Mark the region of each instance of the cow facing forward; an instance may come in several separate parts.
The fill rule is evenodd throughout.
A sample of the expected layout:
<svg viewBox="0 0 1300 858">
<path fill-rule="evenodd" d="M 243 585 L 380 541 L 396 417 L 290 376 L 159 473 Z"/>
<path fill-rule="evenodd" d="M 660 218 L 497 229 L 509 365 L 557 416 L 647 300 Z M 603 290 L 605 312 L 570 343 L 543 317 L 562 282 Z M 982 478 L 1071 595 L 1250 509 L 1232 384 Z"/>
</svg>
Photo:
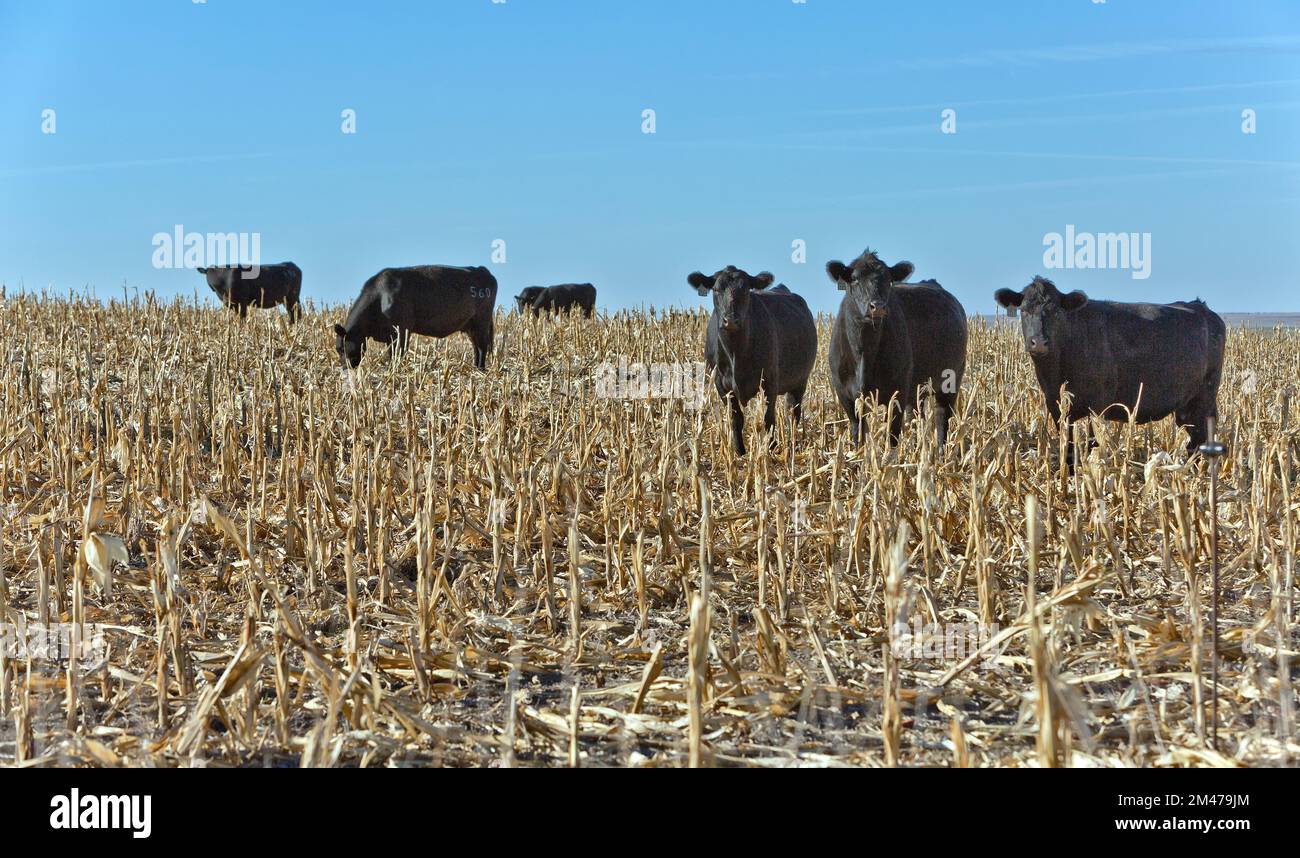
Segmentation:
<svg viewBox="0 0 1300 858">
<path fill-rule="evenodd" d="M 249 306 L 272 308 L 282 303 L 286 308 L 291 323 L 299 317 L 299 299 L 303 272 L 292 261 L 280 264 L 242 267 L 236 266 L 198 268 L 197 272 L 204 275 L 208 285 L 224 304 L 238 311 L 241 317 L 246 317 Z"/>
<path fill-rule="evenodd" d="M 335 326 L 336 349 L 342 361 L 353 367 L 359 366 L 368 338 L 388 344 L 390 352 L 405 353 L 411 333 L 441 338 L 460 332 L 465 332 L 473 343 L 475 367 L 485 370 L 487 355 L 492 352 L 497 281 L 485 267 L 420 266 L 384 269 L 365 283 L 344 324 Z"/>
<path fill-rule="evenodd" d="M 897 445 L 905 416 L 914 410 L 918 388 L 929 384 L 932 388 L 939 447 L 946 443 L 949 425 L 956 403 L 966 363 L 967 324 L 965 312 L 958 300 L 933 279 L 910 285 L 904 282 L 913 272 L 914 266 L 906 260 L 889 267 L 869 249 L 849 265 L 834 260 L 826 265 L 827 274 L 846 293 L 834 322 L 829 349 L 829 369 L 832 386 L 849 420 L 854 443 L 861 440 L 861 425 L 857 409 L 858 399 L 875 397 L 881 405 L 896 400 L 890 415 L 889 445 Z"/>
<path fill-rule="evenodd" d="M 715 372 L 715 384 L 720 396 L 730 400 L 733 445 L 737 454 L 744 455 L 744 407 L 761 389 L 766 398 L 764 426 L 769 433 L 775 424 L 775 400 L 784 393 L 795 424 L 800 420 L 802 400 L 817 353 L 817 332 L 811 312 L 803 298 L 780 286 L 764 292 L 775 281 L 772 274 L 764 272 L 754 277 L 731 265 L 711 276 L 696 272 L 688 276 L 688 282 L 701 296 L 714 295 L 714 309 L 708 324 L 706 343 L 706 365 Z"/>
<path fill-rule="evenodd" d="M 1131 410 L 1140 425 L 1172 415 L 1189 433 L 1188 454 L 1210 439 L 1217 416 L 1217 395 L 1221 379 L 1226 332 L 1224 321 L 1201 301 L 1153 304 L 1092 301 L 1081 290 L 1062 294 L 1051 281 L 1038 276 L 1023 290 L 999 289 L 994 297 L 1003 308 L 1018 308 L 1025 348 L 1030 356 L 1052 419 L 1061 421 L 1060 391 L 1063 384 L 1072 397 L 1066 421 L 1077 421 L 1094 413 L 1108 420 L 1127 421 Z"/>
</svg>

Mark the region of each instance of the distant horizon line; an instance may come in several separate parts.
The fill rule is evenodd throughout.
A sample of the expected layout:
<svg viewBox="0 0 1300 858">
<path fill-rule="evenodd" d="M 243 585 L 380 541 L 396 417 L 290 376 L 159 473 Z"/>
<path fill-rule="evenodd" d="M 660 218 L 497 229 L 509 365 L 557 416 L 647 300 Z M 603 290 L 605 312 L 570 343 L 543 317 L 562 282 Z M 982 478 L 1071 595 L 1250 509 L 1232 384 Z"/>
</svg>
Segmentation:
<svg viewBox="0 0 1300 858">
<path fill-rule="evenodd" d="M 97 287 L 87 284 L 87 291 L 78 292 L 69 287 L 64 291 L 49 291 L 49 286 L 37 291 L 24 286 L 13 287 L 19 291 L 10 293 L 8 284 L 0 281 L 0 300 L 12 297 L 39 297 L 45 294 L 55 298 L 64 296 L 93 299 L 100 302 L 118 300 L 110 296 L 102 296 L 95 291 Z M 138 297 L 150 296 L 171 299 L 196 298 L 201 302 L 207 294 L 196 287 L 188 293 L 177 291 L 170 294 L 136 286 L 124 287 L 118 286 L 115 291 L 124 291 L 128 288 Z M 659 304 L 643 301 L 638 304 L 630 304 L 616 307 L 597 305 L 597 310 L 612 313 L 627 310 L 654 308 L 710 309 L 703 304 L 697 305 Z M 1240 316 L 1263 317 L 1271 316 L 1300 317 L 1300 309 L 1251 311 L 1247 310 L 1225 310 L 1212 307 L 1215 312 L 1222 316 Z M 356 298 L 324 299 L 304 295 L 303 303 L 322 308 L 350 305 Z M 992 312 L 966 312 L 967 319 L 981 318 L 1009 319 L 1005 312 L 997 309 Z M 499 292 L 500 306 L 511 307 L 512 296 Z M 1163 303 L 1159 302 L 1133 302 L 1138 303 Z"/>
</svg>

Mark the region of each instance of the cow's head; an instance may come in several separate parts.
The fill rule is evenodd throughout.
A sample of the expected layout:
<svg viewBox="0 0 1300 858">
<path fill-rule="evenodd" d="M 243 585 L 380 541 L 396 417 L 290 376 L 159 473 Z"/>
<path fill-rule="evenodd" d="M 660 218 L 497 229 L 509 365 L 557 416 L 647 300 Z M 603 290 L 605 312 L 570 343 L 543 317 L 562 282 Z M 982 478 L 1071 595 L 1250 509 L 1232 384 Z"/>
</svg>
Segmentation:
<svg viewBox="0 0 1300 858">
<path fill-rule="evenodd" d="M 543 290 L 542 287 L 533 286 L 523 289 L 519 295 L 515 296 L 516 309 L 520 313 L 524 313 L 528 308 L 532 307 L 534 302 Z"/>
<path fill-rule="evenodd" d="M 225 279 L 222 275 L 221 269 L 200 267 L 195 270 L 205 277 L 207 284 L 212 291 L 224 299 L 226 296 L 226 284 Z"/>
<path fill-rule="evenodd" d="M 334 329 L 336 337 L 336 350 L 344 367 L 356 368 L 360 363 L 365 351 L 365 337 L 351 333 L 341 325 L 335 324 Z"/>
<path fill-rule="evenodd" d="M 891 292 L 894 284 L 905 282 L 915 268 L 910 262 L 901 261 L 892 266 L 886 264 L 873 252 L 868 249 L 848 266 L 838 260 L 827 263 L 826 269 L 828 274 L 840 290 L 848 292 L 861 315 L 874 323 L 886 319 L 889 311 Z"/>
<path fill-rule="evenodd" d="M 1048 354 L 1053 350 L 1061 326 L 1065 321 L 1068 314 L 1077 310 L 1087 304 L 1088 298 L 1084 292 L 1077 290 L 1063 295 L 1052 282 L 1042 277 L 1037 277 L 1021 292 L 1004 288 L 995 292 L 995 299 L 1004 308 L 1018 307 L 1020 311 L 1022 334 L 1026 350 L 1031 356 L 1040 357 Z"/>
<path fill-rule="evenodd" d="M 712 292 L 714 299 L 714 310 L 721 331 L 732 333 L 739 331 L 748 311 L 751 291 L 765 289 L 774 282 L 774 275 L 766 271 L 754 276 L 733 266 L 729 266 L 711 276 L 696 272 L 688 276 L 688 282 L 702 297 Z"/>
</svg>

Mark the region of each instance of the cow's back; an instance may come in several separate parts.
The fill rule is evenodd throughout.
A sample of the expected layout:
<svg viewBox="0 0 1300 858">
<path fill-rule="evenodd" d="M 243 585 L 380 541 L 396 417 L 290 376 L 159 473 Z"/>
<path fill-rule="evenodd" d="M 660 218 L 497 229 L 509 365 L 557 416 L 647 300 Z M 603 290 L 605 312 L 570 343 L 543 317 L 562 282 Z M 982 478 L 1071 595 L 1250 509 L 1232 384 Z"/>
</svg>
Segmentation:
<svg viewBox="0 0 1300 858">
<path fill-rule="evenodd" d="M 301 270 L 292 262 L 258 266 L 256 276 L 244 276 L 253 274 L 253 268 L 229 267 L 218 269 L 228 302 L 238 305 L 253 305 L 269 308 L 286 301 L 296 304 L 301 285 Z"/>
<path fill-rule="evenodd" d="M 1138 404 L 1137 422 L 1144 423 L 1175 413 L 1202 392 L 1210 378 L 1216 390 L 1226 334 L 1222 320 L 1200 301 L 1159 304 L 1090 301 L 1082 307 L 1063 316 L 1063 336 L 1058 335 L 1059 371 L 1054 378 L 1039 373 L 1046 394 L 1065 383 L 1074 399 L 1070 416 L 1077 419 L 1089 412 L 1102 413 L 1113 406 Z M 1118 419 L 1125 416 L 1121 408 L 1106 415 Z"/>
<path fill-rule="evenodd" d="M 490 313 L 495 303 L 497 288 L 497 281 L 484 267 L 466 268 L 446 266 L 416 266 L 405 268 L 384 269 L 365 285 L 374 290 L 384 316 L 390 323 L 422 335 L 443 337 L 465 329 L 485 312 Z"/>
<path fill-rule="evenodd" d="M 546 288 L 536 300 L 535 305 L 539 310 L 562 313 L 575 305 L 583 309 L 585 314 L 590 315 L 595 306 L 596 290 L 592 284 L 580 284 L 571 283 L 553 285 Z"/>
<path fill-rule="evenodd" d="M 759 318 L 765 317 L 764 326 L 774 353 L 766 363 L 773 373 L 778 393 L 800 388 L 804 385 L 816 359 L 817 347 L 816 323 L 806 302 L 802 297 L 782 288 L 752 293 L 751 299 L 756 300 L 765 312 Z"/>
<path fill-rule="evenodd" d="M 928 280 L 913 284 L 898 284 L 894 288 L 906 316 L 913 360 L 912 365 L 913 386 L 920 386 L 930 379 L 936 392 L 942 392 L 947 383 L 960 383 L 965 370 L 967 338 L 967 322 L 964 310 L 958 300 L 935 281 Z"/>
</svg>

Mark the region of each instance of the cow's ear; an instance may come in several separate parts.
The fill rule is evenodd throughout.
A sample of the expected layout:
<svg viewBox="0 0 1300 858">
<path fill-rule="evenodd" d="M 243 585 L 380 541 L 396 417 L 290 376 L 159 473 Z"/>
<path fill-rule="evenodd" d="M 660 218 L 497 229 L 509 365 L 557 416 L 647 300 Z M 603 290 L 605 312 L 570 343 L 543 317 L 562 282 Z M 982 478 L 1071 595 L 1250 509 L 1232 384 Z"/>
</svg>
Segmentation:
<svg viewBox="0 0 1300 858">
<path fill-rule="evenodd" d="M 207 268 L 200 267 L 196 269 L 197 273 L 204 274 L 205 276 L 208 271 L 209 270 Z"/>
<path fill-rule="evenodd" d="M 1076 290 L 1061 296 L 1061 307 L 1067 311 L 1074 311 L 1079 309 L 1088 303 L 1088 296 L 1082 291 Z"/>
<path fill-rule="evenodd" d="M 901 261 L 890 268 L 890 273 L 891 281 L 895 283 L 905 283 L 914 271 L 914 265 L 908 261 Z"/>
<path fill-rule="evenodd" d="M 1023 294 L 1007 288 L 1003 288 L 996 291 L 994 297 L 998 304 L 1005 308 L 1019 307 L 1023 300 Z"/>
<path fill-rule="evenodd" d="M 830 278 L 837 283 L 839 289 L 843 291 L 847 289 L 847 284 L 850 278 L 850 269 L 843 262 L 836 260 L 826 263 L 826 270 Z"/>
<path fill-rule="evenodd" d="M 708 295 L 713 287 L 714 282 L 714 278 L 709 277 L 697 271 L 690 274 L 687 279 L 689 284 L 696 290 L 699 295 L 704 296 Z"/>
<path fill-rule="evenodd" d="M 759 289 L 765 289 L 771 286 L 775 281 L 774 275 L 770 272 L 765 271 L 760 273 L 753 278 Z"/>
<path fill-rule="evenodd" d="M 334 327 L 334 331 L 337 336 L 343 337 L 347 337 L 347 330 L 342 326 L 337 323 Z"/>
</svg>

